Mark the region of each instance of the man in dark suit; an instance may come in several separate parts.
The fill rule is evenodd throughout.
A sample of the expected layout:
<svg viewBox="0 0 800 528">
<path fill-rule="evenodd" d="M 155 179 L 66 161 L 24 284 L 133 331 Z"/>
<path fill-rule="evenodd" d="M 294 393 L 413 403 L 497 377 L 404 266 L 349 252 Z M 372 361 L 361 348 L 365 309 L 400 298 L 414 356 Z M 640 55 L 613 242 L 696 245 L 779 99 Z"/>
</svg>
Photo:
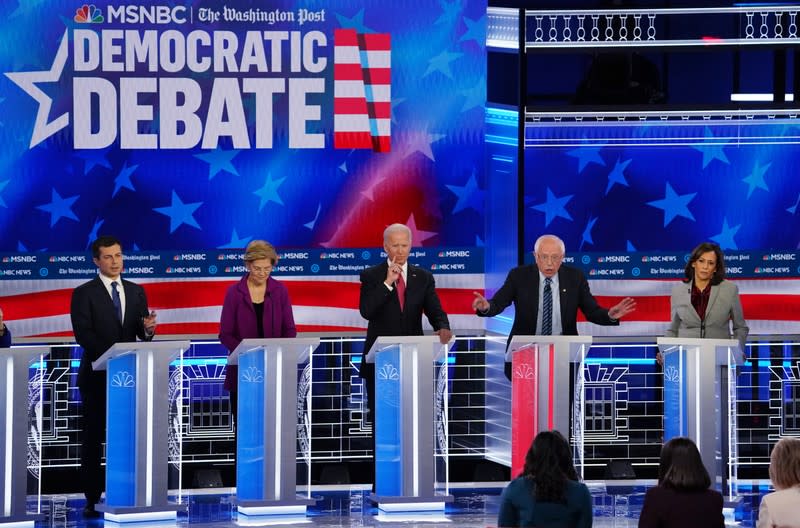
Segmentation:
<svg viewBox="0 0 800 528">
<path fill-rule="evenodd" d="M 619 319 L 636 309 L 633 298 L 626 298 L 610 309 L 601 307 L 592 295 L 586 278 L 579 269 L 561 265 L 566 250 L 563 241 L 554 235 L 542 235 L 534 245 L 535 265 L 525 265 L 514 268 L 509 273 L 503 285 L 489 301 L 477 291 L 472 306 L 478 316 L 489 317 L 499 314 L 513 302 L 515 306 L 515 316 L 508 342 L 516 335 L 577 335 L 577 310 L 581 310 L 587 320 L 600 325 L 617 325 Z M 506 376 L 511 379 L 511 363 L 506 363 Z"/>
<path fill-rule="evenodd" d="M 92 243 L 93 260 L 99 271 L 99 276 L 73 290 L 71 305 L 71 320 L 76 341 L 83 349 L 77 382 L 81 397 L 83 418 L 83 431 L 81 451 L 81 478 L 87 502 L 83 512 L 86 518 L 100 517 L 95 507 L 101 496 L 104 486 L 104 478 L 101 466 L 102 444 L 105 438 L 106 423 L 106 371 L 94 372 L 92 362 L 96 360 L 115 343 L 152 339 L 156 325 L 156 316 L 154 312 L 149 312 L 144 288 L 121 278 L 123 259 L 121 244 L 114 236 L 101 236 Z"/>
<path fill-rule="evenodd" d="M 364 270 L 360 276 L 360 313 L 368 322 L 367 334 L 359 373 L 367 387 L 368 408 L 374 422 L 375 398 L 374 364 L 366 363 L 366 355 L 379 336 L 400 336 L 423 335 L 422 316 L 424 312 L 442 344 L 448 343 L 452 337 L 448 318 L 442 307 L 435 289 L 435 282 L 432 274 L 422 268 L 409 264 L 407 260 L 411 247 L 411 230 L 403 224 L 392 224 L 384 232 L 384 249 L 387 254 L 387 261 Z"/>
<path fill-rule="evenodd" d="M 3 321 L 3 313 L 1 308 L 0 310 L 0 348 L 7 348 L 11 346 L 12 339 L 10 330 L 6 327 Z"/>
</svg>

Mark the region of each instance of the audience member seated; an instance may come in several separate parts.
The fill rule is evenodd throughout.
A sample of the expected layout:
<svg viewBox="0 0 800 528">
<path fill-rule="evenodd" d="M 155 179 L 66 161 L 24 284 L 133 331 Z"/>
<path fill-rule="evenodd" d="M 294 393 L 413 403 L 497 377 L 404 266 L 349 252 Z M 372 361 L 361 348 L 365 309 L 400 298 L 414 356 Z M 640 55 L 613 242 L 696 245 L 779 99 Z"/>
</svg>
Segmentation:
<svg viewBox="0 0 800 528">
<path fill-rule="evenodd" d="M 661 450 L 659 469 L 658 485 L 647 491 L 638 525 L 640 528 L 724 528 L 723 499 L 719 492 L 709 489 L 711 480 L 696 446 L 692 440 L 684 437 L 677 437 L 668 441 Z"/>
<path fill-rule="evenodd" d="M 761 502 L 757 524 L 757 528 L 800 528 L 800 438 L 782 438 L 774 447 L 770 459 L 769 473 L 772 484 L 777 491 L 765 495 Z"/>
<path fill-rule="evenodd" d="M 1 308 L 0 310 L 0 348 L 7 348 L 11 346 L 11 333 L 9 329 L 5 325 L 3 321 L 3 313 Z"/>
<path fill-rule="evenodd" d="M 577 473 L 574 467 L 568 443 L 557 430 L 538 433 L 526 455 L 525 464 L 522 474 L 508 485 L 502 493 L 498 522 L 499 527 L 535 526 L 540 527 L 587 528 L 592 526 L 592 500 L 587 486 L 578 481 Z"/>
</svg>

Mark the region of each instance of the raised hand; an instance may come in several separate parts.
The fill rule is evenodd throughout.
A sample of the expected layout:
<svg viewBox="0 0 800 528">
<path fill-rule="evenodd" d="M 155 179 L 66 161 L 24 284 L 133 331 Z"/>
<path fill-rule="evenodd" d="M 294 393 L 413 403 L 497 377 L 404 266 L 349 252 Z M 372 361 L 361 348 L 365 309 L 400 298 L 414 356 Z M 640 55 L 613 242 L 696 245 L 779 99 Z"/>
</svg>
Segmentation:
<svg viewBox="0 0 800 528">
<path fill-rule="evenodd" d="M 472 309 L 484 312 L 490 308 L 490 304 L 485 297 L 478 292 L 473 292 L 475 297 L 472 303 Z"/>
</svg>

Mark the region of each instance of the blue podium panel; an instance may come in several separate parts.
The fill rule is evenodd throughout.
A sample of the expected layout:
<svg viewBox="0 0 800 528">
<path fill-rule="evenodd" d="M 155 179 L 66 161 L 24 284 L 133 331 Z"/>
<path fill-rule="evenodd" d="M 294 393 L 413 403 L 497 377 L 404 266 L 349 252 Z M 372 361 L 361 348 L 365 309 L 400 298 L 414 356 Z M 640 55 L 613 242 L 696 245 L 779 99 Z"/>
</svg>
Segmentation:
<svg viewBox="0 0 800 528">
<path fill-rule="evenodd" d="M 136 461 L 137 445 L 137 410 L 136 393 L 137 355 L 127 355 L 110 362 L 108 371 L 107 416 L 108 427 L 106 453 L 106 504 L 113 506 L 125 506 L 134 504 L 136 499 L 135 478 L 137 467 Z"/>
<path fill-rule="evenodd" d="M 185 505 L 169 503 L 167 494 L 168 442 L 168 382 L 170 362 L 190 346 L 188 341 L 154 341 L 145 342 L 117 343 L 91 364 L 94 370 L 107 370 L 107 408 L 106 501 L 96 507 L 104 513 L 106 521 L 119 522 L 156 521 L 175 518 L 178 510 L 185 509 Z"/>
<path fill-rule="evenodd" d="M 265 495 L 265 432 L 265 416 L 263 403 L 265 399 L 265 379 L 268 379 L 264 353 L 242 354 L 239 359 L 239 389 L 237 433 L 237 499 L 242 500 L 262 500 Z"/>
<path fill-rule="evenodd" d="M 452 496 L 447 494 L 447 476 L 444 474 L 445 492 L 437 491 L 435 446 L 447 446 L 447 431 L 436 427 L 436 408 L 444 409 L 446 404 L 436 401 L 442 396 L 436 389 L 438 384 L 447 384 L 447 370 L 444 366 L 439 372 L 444 378 L 435 375 L 437 361 L 447 356 L 446 349 L 439 341 L 438 336 L 386 336 L 378 338 L 366 357 L 367 361 L 375 364 L 375 395 L 376 399 L 375 438 L 376 492 L 371 498 L 383 511 L 420 511 L 443 510 L 446 502 L 452 501 Z M 441 441 L 436 437 L 440 431 L 442 435 Z"/>
<path fill-rule="evenodd" d="M 398 369 L 400 365 L 400 345 L 382 351 L 377 355 L 375 363 L 375 393 L 376 397 L 375 438 L 375 477 L 376 495 L 381 496 L 402 496 L 402 471 L 401 458 L 404 448 L 401 428 L 403 419 L 400 406 L 400 373 Z"/>
<path fill-rule="evenodd" d="M 685 354 L 679 353 L 664 354 L 664 389 L 663 393 L 664 403 L 664 441 L 687 434 L 688 429 L 686 409 L 687 388 L 685 386 L 686 375 Z"/>
<path fill-rule="evenodd" d="M 306 363 L 319 343 L 319 338 L 266 338 L 268 339 L 244 339 L 228 359 L 228 364 L 239 364 L 237 384 L 239 393 L 237 428 L 237 508 L 239 513 L 248 516 L 304 514 L 307 506 L 317 502 L 310 497 L 310 486 L 307 497 L 297 497 L 297 456 L 298 436 L 308 435 L 309 428 L 298 426 L 298 389 L 298 364 Z M 310 438 L 304 437 L 301 442 L 310 446 Z M 306 368 L 303 373 L 310 378 L 310 369 Z"/>
<path fill-rule="evenodd" d="M 732 499 L 737 478 L 736 445 L 732 440 L 730 427 L 736 425 L 736 412 L 735 367 L 744 360 L 737 340 L 678 338 L 658 338 L 657 343 L 664 357 L 664 440 L 679 436 L 688 437 L 695 442 L 714 485 Z"/>
</svg>

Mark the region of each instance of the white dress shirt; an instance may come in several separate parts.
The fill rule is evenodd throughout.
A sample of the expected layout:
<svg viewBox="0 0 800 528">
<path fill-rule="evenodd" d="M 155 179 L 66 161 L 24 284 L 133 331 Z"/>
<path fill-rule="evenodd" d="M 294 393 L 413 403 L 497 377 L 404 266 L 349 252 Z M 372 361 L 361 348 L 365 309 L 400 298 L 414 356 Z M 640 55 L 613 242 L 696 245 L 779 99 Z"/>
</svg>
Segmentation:
<svg viewBox="0 0 800 528">
<path fill-rule="evenodd" d="M 121 311 L 122 319 L 124 322 L 125 311 L 126 305 L 126 301 L 124 289 L 121 278 L 120 276 L 116 279 L 112 279 L 106 276 L 101 273 L 99 276 L 113 302 L 113 292 L 111 284 L 112 282 L 116 282 L 118 284 L 117 289 L 120 297 L 121 307 Z"/>
</svg>

